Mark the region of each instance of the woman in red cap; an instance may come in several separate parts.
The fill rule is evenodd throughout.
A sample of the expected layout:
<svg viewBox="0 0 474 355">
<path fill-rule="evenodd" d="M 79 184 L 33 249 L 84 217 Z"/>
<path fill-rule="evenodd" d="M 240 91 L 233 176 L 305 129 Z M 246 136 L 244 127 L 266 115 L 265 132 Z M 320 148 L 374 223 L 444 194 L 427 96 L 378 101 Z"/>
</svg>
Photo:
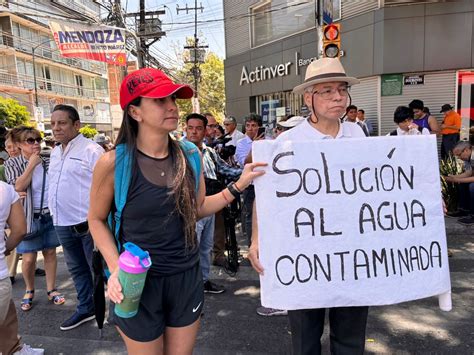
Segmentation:
<svg viewBox="0 0 474 355">
<path fill-rule="evenodd" d="M 97 163 L 94 173 L 89 214 L 89 225 L 95 242 L 105 259 L 111 273 L 108 283 L 108 294 L 112 302 L 119 303 L 124 298 L 118 276 L 118 252 L 116 242 L 105 221 L 114 203 L 114 174 L 120 163 L 119 159 L 130 159 L 130 181 L 128 185 L 127 200 L 122 212 L 119 243 L 132 242 L 150 253 L 152 265 L 148 272 L 137 315 L 131 318 L 120 318 L 114 314 L 114 322 L 126 344 L 129 353 L 146 353 L 155 354 L 168 353 L 191 354 L 199 327 L 199 320 L 203 305 L 203 287 L 195 229 L 196 220 L 205 216 L 214 214 L 229 203 L 257 177 L 264 173 L 252 170 L 265 164 L 253 163 L 246 166 L 239 180 L 216 195 L 205 197 L 204 181 L 198 149 L 189 142 L 184 143 L 170 139 L 170 133 L 177 128 L 179 115 L 176 99 L 190 99 L 194 91 L 187 85 L 174 84 L 161 70 L 146 68 L 132 73 L 125 78 L 120 88 L 120 101 L 124 114 L 117 140 L 117 150 L 106 153 Z M 121 146 L 126 148 L 126 155 L 121 155 Z"/>
</svg>

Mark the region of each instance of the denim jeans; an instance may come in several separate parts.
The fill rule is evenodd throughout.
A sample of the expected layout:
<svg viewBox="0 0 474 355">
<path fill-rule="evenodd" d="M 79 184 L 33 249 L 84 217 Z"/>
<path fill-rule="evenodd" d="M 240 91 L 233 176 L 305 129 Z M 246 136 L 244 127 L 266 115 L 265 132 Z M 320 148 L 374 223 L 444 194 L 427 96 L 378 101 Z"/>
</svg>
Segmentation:
<svg viewBox="0 0 474 355">
<path fill-rule="evenodd" d="M 214 237 L 215 215 L 201 218 L 196 224 L 196 229 L 197 237 L 199 245 L 200 261 L 203 279 L 204 282 L 209 279 L 211 256 L 211 250 L 213 246 L 214 241 Z"/>
<path fill-rule="evenodd" d="M 93 245 L 93 241 L 89 232 L 81 234 L 76 233 L 70 226 L 55 226 L 58 238 L 63 248 L 66 263 L 73 280 L 78 296 L 78 301 L 77 312 L 81 314 L 89 314 L 94 311 L 93 294 L 92 259 Z"/>
<path fill-rule="evenodd" d="M 469 212 L 472 215 L 474 215 L 474 183 L 460 183 L 462 184 L 458 184 L 458 188 L 459 208 Z"/>
<path fill-rule="evenodd" d="M 441 151 L 441 158 L 444 159 L 447 157 L 454 147 L 459 140 L 461 135 L 457 134 L 447 134 L 442 136 Z"/>
</svg>

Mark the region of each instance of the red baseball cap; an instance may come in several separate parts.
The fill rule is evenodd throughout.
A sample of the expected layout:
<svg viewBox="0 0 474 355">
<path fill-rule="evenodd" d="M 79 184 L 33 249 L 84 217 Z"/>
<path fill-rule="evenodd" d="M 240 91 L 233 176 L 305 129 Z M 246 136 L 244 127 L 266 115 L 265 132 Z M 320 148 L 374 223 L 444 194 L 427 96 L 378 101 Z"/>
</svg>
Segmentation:
<svg viewBox="0 0 474 355">
<path fill-rule="evenodd" d="M 190 99 L 193 95 L 193 90 L 189 85 L 183 84 L 175 84 L 168 76 L 158 69 L 150 68 L 144 68 L 135 71 L 126 76 L 123 81 L 120 88 L 120 104 L 123 110 L 135 99 L 139 97 L 154 98 L 163 98 L 176 93 L 177 98 L 184 99 Z"/>
</svg>

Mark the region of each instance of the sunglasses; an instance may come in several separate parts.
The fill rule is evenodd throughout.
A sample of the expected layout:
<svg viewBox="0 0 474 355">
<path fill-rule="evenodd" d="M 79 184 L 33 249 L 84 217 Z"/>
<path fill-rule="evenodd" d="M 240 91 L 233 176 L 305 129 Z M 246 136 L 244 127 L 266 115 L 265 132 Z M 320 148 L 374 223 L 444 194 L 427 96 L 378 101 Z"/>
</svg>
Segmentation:
<svg viewBox="0 0 474 355">
<path fill-rule="evenodd" d="M 35 142 L 39 144 L 41 143 L 43 139 L 40 137 L 34 138 L 30 137 L 25 140 L 26 143 L 31 145 L 35 144 Z"/>
</svg>

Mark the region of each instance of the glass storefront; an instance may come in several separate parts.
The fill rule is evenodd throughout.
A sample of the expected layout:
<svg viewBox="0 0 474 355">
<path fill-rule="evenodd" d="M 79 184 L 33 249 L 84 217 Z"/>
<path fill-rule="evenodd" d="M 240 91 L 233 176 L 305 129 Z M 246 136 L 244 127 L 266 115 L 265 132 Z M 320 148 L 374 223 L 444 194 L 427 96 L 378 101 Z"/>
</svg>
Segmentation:
<svg viewBox="0 0 474 355">
<path fill-rule="evenodd" d="M 304 116 L 308 114 L 308 110 L 304 104 L 303 96 L 294 94 L 290 91 L 283 92 L 273 93 L 253 97 L 251 101 L 255 103 L 255 111 L 263 117 L 263 123 L 272 126 L 282 117 L 291 114 Z"/>
</svg>

